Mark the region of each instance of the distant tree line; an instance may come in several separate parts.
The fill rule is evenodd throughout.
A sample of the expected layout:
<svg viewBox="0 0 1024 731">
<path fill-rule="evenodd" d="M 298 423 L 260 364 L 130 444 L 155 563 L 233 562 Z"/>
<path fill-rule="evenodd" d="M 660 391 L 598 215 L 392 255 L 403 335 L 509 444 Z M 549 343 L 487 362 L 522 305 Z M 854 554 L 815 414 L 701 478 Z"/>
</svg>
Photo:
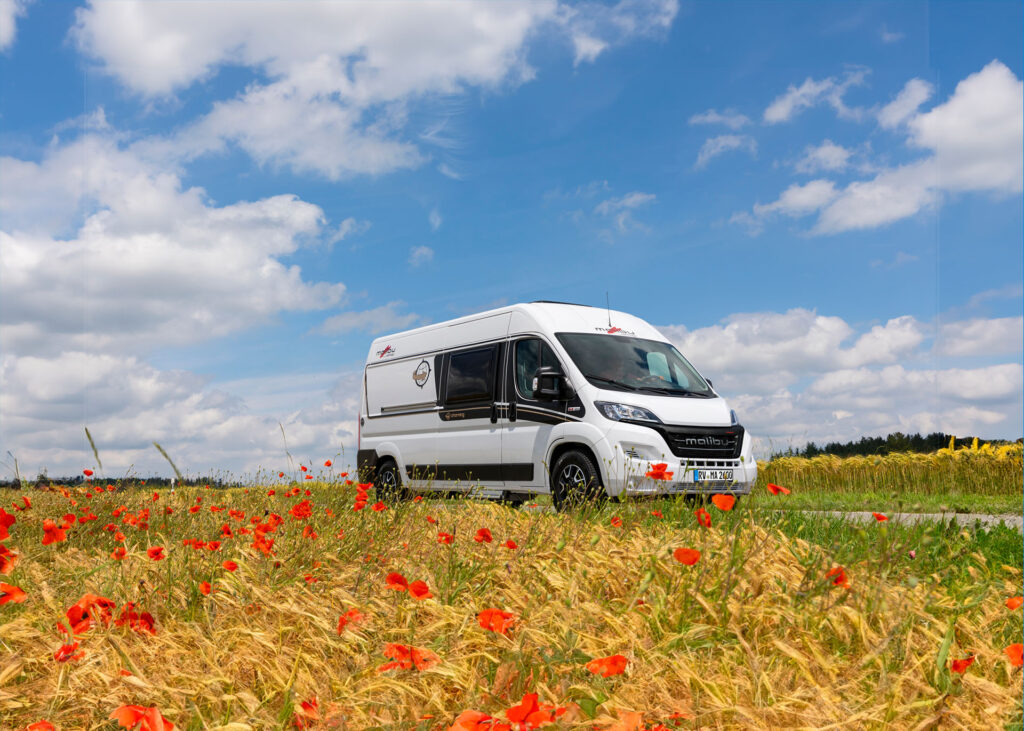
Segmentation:
<svg viewBox="0 0 1024 731">
<path fill-rule="evenodd" d="M 810 442 L 801 449 L 788 448 L 783 451 L 773 452 L 771 458 L 791 456 L 813 457 L 820 455 L 832 455 L 841 457 L 858 456 L 883 455 L 895 452 L 910 452 L 929 453 L 948 447 L 953 437 L 956 449 L 970 447 L 975 437 L 958 437 L 940 432 L 936 432 L 925 435 L 919 433 L 908 435 L 896 431 L 884 437 L 863 437 L 859 440 L 844 443 L 832 442 L 820 446 L 814 442 Z M 995 445 L 1008 444 L 1008 440 L 978 440 Z"/>
<path fill-rule="evenodd" d="M 241 483 L 227 482 L 220 478 L 212 477 L 199 477 L 180 480 L 169 477 L 151 476 L 147 477 L 108 479 L 94 477 L 91 484 L 104 487 L 109 484 L 118 489 L 138 488 L 169 489 L 173 483 L 175 487 L 203 487 L 208 485 L 212 489 L 221 489 L 240 486 Z M 22 489 L 23 484 L 37 489 L 52 486 L 84 487 L 87 481 L 86 477 L 82 475 L 71 477 L 52 477 L 42 473 L 33 480 L 24 479 L 20 485 L 16 479 L 0 480 L 0 488 Z"/>
</svg>

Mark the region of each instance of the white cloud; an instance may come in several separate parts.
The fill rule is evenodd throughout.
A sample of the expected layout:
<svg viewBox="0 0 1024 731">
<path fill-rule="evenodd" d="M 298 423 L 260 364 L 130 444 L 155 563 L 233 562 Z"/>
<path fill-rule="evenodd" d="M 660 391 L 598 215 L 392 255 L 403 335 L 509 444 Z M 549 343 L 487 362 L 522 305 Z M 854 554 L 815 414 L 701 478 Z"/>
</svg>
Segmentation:
<svg viewBox="0 0 1024 731">
<path fill-rule="evenodd" d="M 437 208 L 433 208 L 428 215 L 428 221 L 432 231 L 437 231 L 440 227 L 443 221 L 443 219 Z"/>
<path fill-rule="evenodd" d="M 918 108 L 932 97 L 934 88 L 931 84 L 923 80 L 915 78 L 910 80 L 893 100 L 878 111 L 877 116 L 880 125 L 884 128 L 894 128 L 905 122 L 917 113 Z"/>
<path fill-rule="evenodd" d="M 808 78 L 798 87 L 790 85 L 785 93 L 776 98 L 766 109 L 763 116 L 765 122 L 771 124 L 788 121 L 803 111 L 822 103 L 826 103 L 834 109 L 839 117 L 845 119 L 859 119 L 863 113 L 861 109 L 848 107 L 843 100 L 845 93 L 852 87 L 863 85 L 868 72 L 862 69 L 847 71 L 842 78 L 831 77 L 818 81 Z"/>
<path fill-rule="evenodd" d="M 0 363 L 0 442 L 18 458 L 23 475 L 31 477 L 45 469 L 53 476 L 78 474 L 83 466 L 92 466 L 92 456 L 81 427 L 87 426 L 95 439 L 108 479 L 121 477 L 131 469 L 134 475 L 169 474 L 169 467 L 151 443 L 158 441 L 186 474 L 240 477 L 261 467 L 272 473 L 289 468 L 280 429 L 284 427 L 289 449 L 297 461 L 317 467 L 328 456 L 344 469 L 337 453 L 343 449 L 349 464 L 353 461 L 361 373 L 293 374 L 213 384 L 190 372 L 159 370 L 133 357 L 68 351 L 54 358 L 5 356 Z"/>
<path fill-rule="evenodd" d="M 706 124 L 721 124 L 734 130 L 738 130 L 752 121 L 747 116 L 730 109 L 720 112 L 714 109 L 709 109 L 704 112 L 689 117 L 689 125 Z"/>
<path fill-rule="evenodd" d="M 421 245 L 411 248 L 408 261 L 411 266 L 416 267 L 432 262 L 434 257 L 434 251 L 431 247 Z"/>
<path fill-rule="evenodd" d="M 978 356 L 1020 354 L 1024 347 L 1024 317 L 1005 317 L 996 319 L 975 318 L 970 320 L 944 323 L 940 326 L 935 348 L 937 354 L 949 356 Z"/>
<path fill-rule="evenodd" d="M 222 151 L 229 144 L 239 146 L 260 163 L 337 180 L 363 174 L 377 175 L 418 166 L 428 159 L 405 135 L 407 106 L 430 95 L 457 95 L 471 88 L 493 89 L 526 82 L 536 74 L 526 61 L 527 42 L 546 28 L 574 40 L 577 62 L 592 60 L 605 48 L 636 38 L 653 36 L 670 26 L 677 10 L 675 0 L 561 6 L 552 0 L 509 2 L 412 3 L 395 14 L 392 4 L 376 2 L 328 3 L 302 0 L 286 3 L 240 4 L 226 0 L 184 4 L 159 0 L 98 3 L 78 10 L 72 34 L 80 49 L 130 90 L 147 97 L 165 97 L 213 75 L 224 65 L 241 65 L 254 70 L 260 78 L 235 97 L 216 103 L 208 114 L 149 147 L 174 159 Z"/>
<path fill-rule="evenodd" d="M 16 34 L 16 23 L 18 17 L 24 15 L 29 4 L 29 0 L 0 0 L 0 52 L 13 45 Z"/>
<path fill-rule="evenodd" d="M 623 196 L 604 200 L 595 207 L 594 212 L 602 216 L 609 217 L 613 220 L 615 228 L 619 233 L 624 233 L 632 229 L 645 230 L 647 228 L 633 219 L 632 212 L 657 200 L 655 195 L 638 191 L 633 191 Z"/>
<path fill-rule="evenodd" d="M 757 149 L 756 141 L 748 135 L 722 135 L 705 140 L 699 152 L 694 167 L 698 169 L 703 168 L 711 159 L 731 150 L 745 149 L 752 155 L 756 155 Z"/>
<path fill-rule="evenodd" d="M 880 29 L 879 34 L 880 38 L 883 42 L 888 44 L 895 43 L 903 39 L 906 35 L 902 32 L 896 31 L 891 31 L 884 25 Z"/>
<path fill-rule="evenodd" d="M 1014 362 L 974 368 L 918 367 L 921 362 L 933 364 L 938 356 L 1021 356 L 1020 318 L 944 323 L 937 338 L 934 327 L 905 315 L 865 330 L 857 330 L 841 319 L 796 308 L 784 313 L 767 312 L 735 314 L 713 326 L 691 330 L 679 325 L 659 328 L 701 372 L 709 376 L 738 412 L 742 421 L 767 452 L 769 440 L 775 447 L 815 442 L 856 439 L 863 435 L 936 430 L 992 437 L 1017 437 L 1022 389 L 1022 367 Z M 1008 337 L 1016 325 L 1016 337 Z"/>
<path fill-rule="evenodd" d="M 320 208 L 288 194 L 216 207 L 199 188 L 183 189 L 177 175 L 139 159 L 108 140 L 91 135 L 48 152 L 38 164 L 7 158 L 0 161 L 8 181 L 0 192 L 4 231 L 0 231 L 0 257 L 4 262 L 0 292 L 0 339 L 4 351 L 22 354 L 55 354 L 65 351 L 136 353 L 158 345 L 193 343 L 269 322 L 280 312 L 320 310 L 340 303 L 346 290 L 343 284 L 304 281 L 300 268 L 280 261 L 297 251 L 303 240 L 318 236 L 325 218 Z M 62 230 L 71 230 L 67 237 L 56 237 Z"/>
<path fill-rule="evenodd" d="M 414 313 L 401 313 L 397 311 L 406 304 L 401 301 L 393 301 L 386 304 L 370 310 L 343 312 L 326 319 L 315 331 L 324 334 L 341 334 L 358 331 L 362 331 L 374 335 L 384 332 L 404 330 L 421 318 Z"/>
<path fill-rule="evenodd" d="M 803 184 L 793 184 L 783 192 L 777 200 L 769 204 L 755 204 L 753 209 L 756 218 L 761 219 L 773 213 L 779 213 L 792 217 L 804 216 L 819 210 L 835 199 L 837 193 L 833 182 L 822 179 L 816 179 Z"/>
<path fill-rule="evenodd" d="M 372 225 L 370 221 L 366 220 L 358 220 L 353 217 L 346 217 L 339 225 L 328 241 L 333 244 L 343 240 L 346 238 L 364 233 L 370 229 Z"/>
<path fill-rule="evenodd" d="M 887 269 L 892 269 L 913 262 L 918 261 L 920 257 L 899 250 L 891 261 L 887 262 L 880 259 L 872 260 L 869 265 L 874 268 L 883 267 Z"/>
<path fill-rule="evenodd" d="M 658 37 L 664 34 L 671 25 L 678 12 L 678 0 L 621 0 L 612 6 L 599 2 L 589 2 L 577 4 L 559 4 L 558 15 L 573 43 L 575 65 L 594 61 L 602 52 L 615 45 L 620 45 L 636 37 Z"/>
<path fill-rule="evenodd" d="M 798 172 L 810 174 L 822 171 L 835 172 L 844 170 L 849 163 L 852 151 L 827 139 L 817 146 L 808 146 L 805 150 L 804 155 L 796 162 L 795 167 Z"/>
<path fill-rule="evenodd" d="M 906 114 L 914 108 L 910 84 L 900 94 L 911 100 L 900 110 L 894 111 L 888 120 L 901 120 L 907 131 L 909 148 L 928 152 L 927 156 L 900 166 L 882 170 L 872 179 L 851 182 L 844 189 L 833 191 L 829 181 L 819 181 L 816 190 L 819 195 L 802 207 L 785 206 L 785 199 L 797 193 L 810 193 L 795 185 L 781 195 L 778 203 L 754 207 L 755 215 L 743 212 L 733 215 L 732 221 L 746 224 L 755 232 L 761 224 L 757 212 L 776 209 L 801 214 L 821 211 L 810 233 L 831 234 L 852 230 L 876 228 L 910 217 L 939 203 L 945 194 L 974 191 L 1004 196 L 1021 193 L 1024 183 L 1024 86 L 1004 64 L 994 60 L 981 70 L 958 83 L 952 95 L 943 103 L 926 112 Z"/>
</svg>

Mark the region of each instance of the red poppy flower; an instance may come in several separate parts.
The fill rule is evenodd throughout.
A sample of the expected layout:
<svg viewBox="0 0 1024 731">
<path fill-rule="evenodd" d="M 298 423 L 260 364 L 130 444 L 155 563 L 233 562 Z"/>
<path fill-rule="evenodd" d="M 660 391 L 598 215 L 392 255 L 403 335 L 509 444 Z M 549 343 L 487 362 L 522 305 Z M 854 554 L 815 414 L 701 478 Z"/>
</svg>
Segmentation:
<svg viewBox="0 0 1024 731">
<path fill-rule="evenodd" d="M 436 524 L 437 520 L 431 516 L 427 515 L 429 516 L 426 516 L 426 521 L 431 524 Z"/>
<path fill-rule="evenodd" d="M 871 512 L 876 521 L 881 522 L 887 521 L 889 520 L 887 516 L 883 514 L 876 512 Z"/>
<path fill-rule="evenodd" d="M 163 717 L 157 707 L 148 708 L 136 705 L 123 705 L 113 711 L 110 718 L 117 721 L 121 727 L 138 731 L 173 731 L 174 725 Z"/>
<path fill-rule="evenodd" d="M 736 500 L 735 496 L 727 494 L 716 494 L 711 497 L 712 502 L 719 510 L 726 511 L 731 511 L 735 504 Z"/>
<path fill-rule="evenodd" d="M 379 512 L 383 511 L 387 509 L 386 505 L 383 502 L 379 501 L 370 506 L 373 511 Z"/>
<path fill-rule="evenodd" d="M 21 589 L 15 586 L 0 582 L 0 605 L 8 603 L 22 603 L 27 599 L 27 594 Z"/>
<path fill-rule="evenodd" d="M 278 475 L 279 478 L 283 478 L 285 475 L 286 474 L 282 471 L 283 472 L 279 472 Z M 271 494 L 273 494 L 272 492 Z"/>
<path fill-rule="evenodd" d="M 661 519 L 663 518 L 663 513 L 659 510 L 654 510 L 650 512 L 651 515 L 656 518 Z"/>
<path fill-rule="evenodd" d="M 74 605 L 67 610 L 66 615 L 73 635 L 77 635 L 87 631 L 98 620 L 105 625 L 109 625 L 112 618 L 112 611 L 116 606 L 112 600 L 98 595 L 87 593 Z"/>
<path fill-rule="evenodd" d="M 53 724 L 46 720 L 41 720 L 30 724 L 26 727 L 26 731 L 56 731 L 56 730 Z"/>
<path fill-rule="evenodd" d="M 208 582 L 204 581 L 199 584 L 199 589 L 202 594 L 208 596 L 212 590 L 212 585 Z"/>
<path fill-rule="evenodd" d="M 786 495 L 790 494 L 790 490 L 786 488 L 772 483 L 768 483 L 767 488 L 773 495 L 786 494 Z"/>
<path fill-rule="evenodd" d="M 646 476 L 652 479 L 659 480 L 667 480 L 671 479 L 674 473 L 673 471 L 666 471 L 668 466 L 667 463 L 658 463 L 652 465 L 650 470 L 646 472 Z"/>
<path fill-rule="evenodd" d="M 398 591 L 408 591 L 409 585 L 405 577 L 401 573 L 393 572 L 387 575 L 386 580 L 386 586 L 390 589 Z"/>
<path fill-rule="evenodd" d="M 419 600 L 433 597 L 426 582 L 421 580 L 417 580 L 409 583 L 408 590 L 411 596 Z"/>
<path fill-rule="evenodd" d="M 312 526 L 307 524 L 304 528 L 302 534 L 303 538 L 314 540 L 318 539 L 318 534 L 313 530 Z"/>
<path fill-rule="evenodd" d="M 513 540 L 509 539 L 503 544 L 507 549 L 511 550 L 515 550 L 518 548 L 518 544 Z"/>
<path fill-rule="evenodd" d="M 2 508 L 0 508 L 0 542 L 9 538 L 9 527 L 16 522 L 15 516 L 9 514 Z"/>
<path fill-rule="evenodd" d="M 0 544 L 0 574 L 5 575 L 10 575 L 13 571 L 19 560 L 19 554 L 11 551 L 2 544 Z"/>
<path fill-rule="evenodd" d="M 548 724 L 555 723 L 557 718 L 565 714 L 570 709 L 566 707 L 556 707 L 550 704 L 540 703 L 538 693 L 529 693 L 524 695 L 520 703 L 510 708 L 505 711 L 506 718 L 511 722 L 516 729 L 536 729 Z M 504 728 L 505 724 L 496 724 L 494 729 Z"/>
<path fill-rule="evenodd" d="M 619 654 L 606 657 L 593 659 L 584 666 L 591 672 L 595 674 L 599 674 L 606 678 L 614 675 L 618 675 L 624 672 L 628 661 L 625 656 Z"/>
<path fill-rule="evenodd" d="M 154 546 L 147 549 L 147 554 L 149 558 L 155 561 L 161 560 L 165 558 L 164 551 L 163 547 L 159 546 Z"/>
<path fill-rule="evenodd" d="M 700 560 L 701 554 L 699 550 L 688 548 L 677 548 L 673 553 L 674 558 L 681 563 L 690 566 L 694 565 Z"/>
<path fill-rule="evenodd" d="M 517 621 L 517 617 L 514 614 L 497 609 L 492 608 L 481 611 L 478 615 L 478 622 L 481 628 L 507 636 L 509 631 Z"/>
<path fill-rule="evenodd" d="M 698 508 L 694 513 L 697 518 L 699 525 L 705 528 L 711 527 L 711 515 L 703 508 Z"/>
<path fill-rule="evenodd" d="M 1006 600 L 1005 605 L 1008 609 L 1013 610 L 1020 609 L 1023 604 L 1024 606 L 1024 597 L 1016 596 L 1017 597 L 1012 597 Z"/>
<path fill-rule="evenodd" d="M 385 647 L 383 652 L 384 656 L 394 661 L 379 666 L 378 673 L 397 668 L 406 669 L 426 670 L 440 662 L 440 658 L 435 653 L 428 649 L 392 643 L 388 643 Z"/>
<path fill-rule="evenodd" d="M 12 502 L 12 506 L 15 510 L 22 511 L 29 510 L 32 506 L 31 501 L 28 496 L 21 496 L 23 504 L 22 506 L 17 505 L 16 503 Z"/>
<path fill-rule="evenodd" d="M 79 641 L 72 644 L 67 644 L 63 645 L 55 652 L 53 656 L 56 662 L 61 663 L 81 659 L 84 655 L 84 651 L 75 652 L 79 646 Z"/>
<path fill-rule="evenodd" d="M 849 588 L 849 582 L 843 566 L 835 566 L 826 573 L 826 579 L 830 579 L 832 584 L 838 586 L 845 588 Z"/>
<path fill-rule="evenodd" d="M 437 539 L 439 543 L 447 545 L 451 545 L 454 540 L 454 535 L 446 532 L 439 532 L 437 535 Z"/>
<path fill-rule="evenodd" d="M 123 560 L 126 556 L 126 549 L 122 546 L 118 546 L 110 555 L 112 559 L 119 560 Z"/>
<path fill-rule="evenodd" d="M 313 723 L 320 720 L 317 697 L 313 697 L 310 701 L 302 701 L 299 708 L 295 712 L 293 718 L 293 723 L 296 728 L 303 729 L 311 727 Z"/>
<path fill-rule="evenodd" d="M 955 673 L 964 673 L 969 666 L 975 662 L 975 658 L 973 655 L 962 659 L 953 660 L 951 663 L 951 671 Z"/>
<path fill-rule="evenodd" d="M 46 519 L 43 524 L 44 535 L 42 541 L 42 545 L 49 545 L 56 542 L 62 542 L 66 540 L 66 528 L 58 527 L 54 521 Z"/>
<path fill-rule="evenodd" d="M 413 502 L 419 503 L 418 502 L 423 502 L 423 496 L 421 495 L 417 495 L 413 498 Z"/>
<path fill-rule="evenodd" d="M 610 520 L 610 524 L 615 527 L 621 527 L 623 523 L 619 516 L 613 516 Z"/>
<path fill-rule="evenodd" d="M 83 473 L 86 477 L 90 477 L 95 473 L 90 469 L 85 469 L 84 468 Z"/>
<path fill-rule="evenodd" d="M 305 475 L 305 477 L 306 480 L 310 480 L 314 479 L 314 476 L 310 474 Z"/>
<path fill-rule="evenodd" d="M 330 468 L 328 467 L 332 467 L 332 461 L 329 459 L 325 461 L 324 466 Z"/>
<path fill-rule="evenodd" d="M 490 530 L 486 528 L 479 528 L 474 537 L 474 540 L 479 543 L 491 543 L 493 539 Z"/>
<path fill-rule="evenodd" d="M 237 570 L 238 565 L 235 561 L 231 560 L 226 560 L 222 563 L 222 567 L 229 572 L 233 572 Z"/>
<path fill-rule="evenodd" d="M 1011 664 L 1016 667 L 1021 667 L 1024 662 L 1024 644 L 1020 643 L 1014 643 L 1003 649 Z"/>
<path fill-rule="evenodd" d="M 308 468 L 304 465 L 300 465 L 300 470 L 303 472 L 307 472 L 308 470 Z"/>
<path fill-rule="evenodd" d="M 136 631 L 141 632 L 146 632 L 156 635 L 155 620 L 149 612 L 141 612 L 136 611 L 136 605 L 132 602 L 127 602 L 123 608 L 121 613 L 115 621 L 116 626 L 127 626 Z"/>
<path fill-rule="evenodd" d="M 365 615 L 356 609 L 350 609 L 339 618 L 338 626 L 337 630 L 339 635 L 342 634 L 346 626 L 350 623 L 356 623 L 365 620 Z"/>
</svg>

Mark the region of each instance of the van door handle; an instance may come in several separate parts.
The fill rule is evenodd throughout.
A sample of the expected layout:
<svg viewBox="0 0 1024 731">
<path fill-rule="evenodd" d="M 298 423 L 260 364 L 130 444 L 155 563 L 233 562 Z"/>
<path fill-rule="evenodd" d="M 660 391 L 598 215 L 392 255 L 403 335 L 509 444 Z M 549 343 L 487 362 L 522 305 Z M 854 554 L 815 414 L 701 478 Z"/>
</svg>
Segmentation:
<svg viewBox="0 0 1024 731">
<path fill-rule="evenodd" d="M 492 402 L 491 406 L 490 419 L 491 423 L 497 423 L 497 402 Z"/>
<path fill-rule="evenodd" d="M 511 401 L 508 405 L 508 418 L 510 422 L 515 422 L 517 419 L 517 401 Z"/>
</svg>

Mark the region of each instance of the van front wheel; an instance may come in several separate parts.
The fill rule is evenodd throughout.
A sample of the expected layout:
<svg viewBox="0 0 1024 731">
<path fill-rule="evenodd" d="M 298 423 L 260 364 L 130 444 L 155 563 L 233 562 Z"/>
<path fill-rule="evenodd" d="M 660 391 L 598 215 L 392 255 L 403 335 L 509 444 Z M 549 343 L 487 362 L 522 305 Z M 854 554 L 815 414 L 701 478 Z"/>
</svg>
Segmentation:
<svg viewBox="0 0 1024 731">
<path fill-rule="evenodd" d="M 402 485 L 401 475 L 395 462 L 388 460 L 379 464 L 376 473 L 374 482 L 376 494 L 379 500 L 387 504 L 392 504 L 407 498 L 407 491 Z"/>
<path fill-rule="evenodd" d="M 561 512 L 589 504 L 599 504 L 607 497 L 597 467 L 586 453 L 580 450 L 570 450 L 561 455 L 555 463 L 550 475 L 552 500 L 556 509 Z"/>
</svg>

